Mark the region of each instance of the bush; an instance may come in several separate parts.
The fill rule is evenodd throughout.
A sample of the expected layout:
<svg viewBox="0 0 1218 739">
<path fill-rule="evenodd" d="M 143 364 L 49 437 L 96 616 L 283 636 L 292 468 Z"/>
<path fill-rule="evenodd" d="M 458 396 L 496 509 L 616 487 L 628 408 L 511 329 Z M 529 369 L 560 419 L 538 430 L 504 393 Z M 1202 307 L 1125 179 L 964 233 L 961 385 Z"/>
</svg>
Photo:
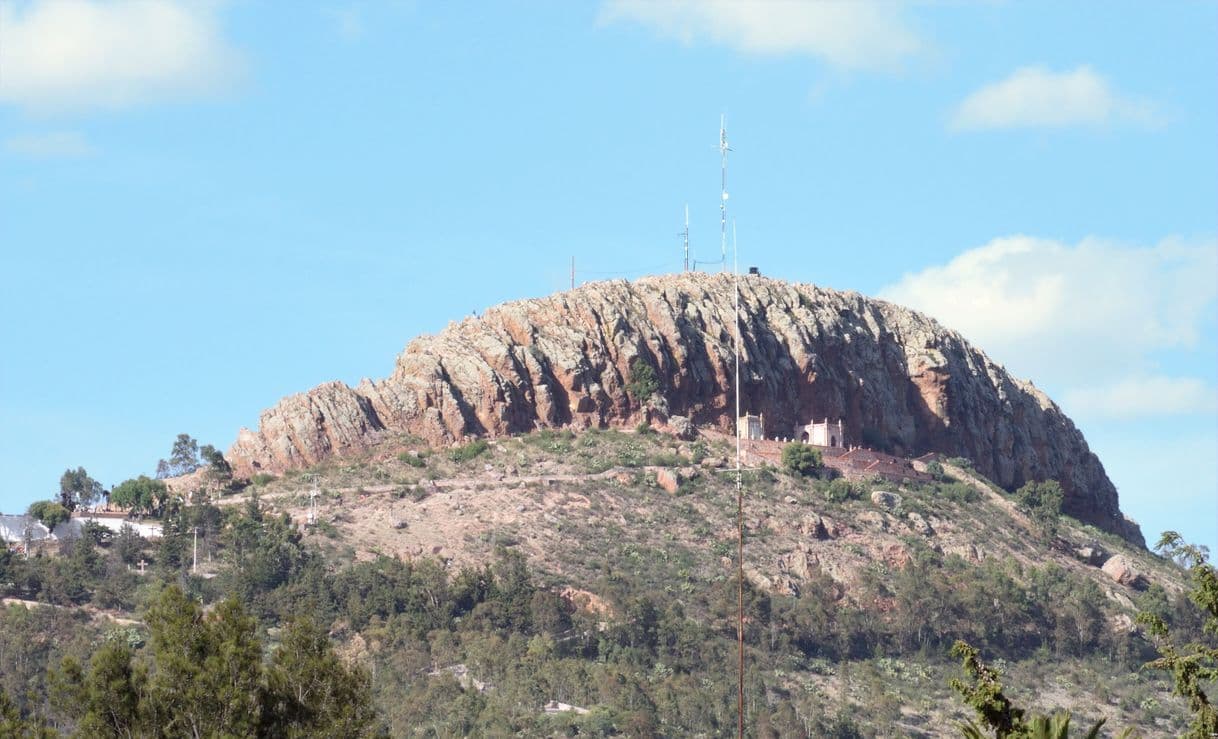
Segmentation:
<svg viewBox="0 0 1218 739">
<path fill-rule="evenodd" d="M 419 468 L 426 466 L 426 463 L 422 455 L 416 452 L 404 452 L 398 455 L 398 460 L 412 467 Z"/>
<path fill-rule="evenodd" d="M 452 461 L 460 463 L 471 460 L 481 455 L 489 449 L 489 443 L 484 439 L 479 439 L 469 443 L 455 448 L 450 451 L 449 457 Z"/>
<path fill-rule="evenodd" d="M 631 397 L 635 398 L 640 404 L 656 393 L 659 389 L 659 384 L 655 371 L 649 363 L 641 357 L 636 357 L 630 364 L 630 379 L 627 385 L 627 389 Z"/>
<path fill-rule="evenodd" d="M 975 502 L 980 499 L 980 494 L 976 488 L 968 484 L 957 482 L 951 482 L 940 486 L 939 490 L 939 494 L 951 501 L 962 504 Z"/>
<path fill-rule="evenodd" d="M 266 473 L 257 473 L 251 479 L 251 484 L 258 486 L 265 486 L 277 479 L 277 478 L 274 474 Z"/>
<path fill-rule="evenodd" d="M 838 502 L 843 502 L 851 499 L 856 500 L 862 497 L 862 487 L 843 478 L 838 478 L 831 482 L 825 492 L 825 496 L 829 501 Z"/>
<path fill-rule="evenodd" d="M 794 442 L 785 446 L 782 453 L 782 463 L 784 468 L 793 474 L 804 476 L 812 476 L 824 466 L 820 451 L 810 446 L 798 442 Z"/>
<path fill-rule="evenodd" d="M 1061 513 L 1064 495 L 1059 483 L 1053 480 L 1041 482 L 1029 482 L 1017 490 L 1014 495 L 1017 504 L 1027 512 L 1043 527 L 1051 533 L 1055 531 L 1057 520 Z"/>
</svg>

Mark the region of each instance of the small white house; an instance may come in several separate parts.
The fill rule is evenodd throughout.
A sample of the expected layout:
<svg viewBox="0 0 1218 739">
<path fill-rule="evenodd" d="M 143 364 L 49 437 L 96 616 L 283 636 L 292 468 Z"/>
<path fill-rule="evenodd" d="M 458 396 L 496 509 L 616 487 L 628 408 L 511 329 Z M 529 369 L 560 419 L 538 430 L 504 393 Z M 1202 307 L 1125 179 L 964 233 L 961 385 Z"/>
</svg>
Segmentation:
<svg viewBox="0 0 1218 739">
<path fill-rule="evenodd" d="M 757 415 L 751 414 L 747 414 L 738 418 L 737 427 L 737 433 L 741 439 L 752 440 L 764 440 L 764 414 Z"/>
<path fill-rule="evenodd" d="M 813 422 L 795 426 L 793 438 L 797 439 L 802 442 L 817 446 L 828 447 L 845 447 L 844 423 L 840 418 L 835 422 L 831 423 L 827 417 L 821 422 Z"/>
</svg>

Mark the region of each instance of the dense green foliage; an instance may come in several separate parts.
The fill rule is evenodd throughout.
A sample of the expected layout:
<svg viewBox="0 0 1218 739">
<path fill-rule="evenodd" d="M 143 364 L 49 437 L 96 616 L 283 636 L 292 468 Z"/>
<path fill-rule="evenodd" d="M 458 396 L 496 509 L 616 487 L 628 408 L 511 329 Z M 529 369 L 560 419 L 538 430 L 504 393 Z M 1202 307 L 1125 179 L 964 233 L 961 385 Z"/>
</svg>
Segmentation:
<svg viewBox="0 0 1218 739">
<path fill-rule="evenodd" d="M 1058 712 L 1051 716 L 1037 715 L 1027 716 L 1027 710 L 1015 706 L 1004 693 L 998 672 L 981 660 L 978 650 L 964 642 L 958 641 L 951 650 L 952 656 L 960 659 L 967 680 L 951 679 L 951 685 L 975 711 L 981 726 L 969 721 L 960 726 L 961 734 L 967 739 L 985 739 L 991 730 L 995 739 L 1068 739 L 1071 716 L 1068 712 Z M 1106 720 L 1100 718 L 1085 735 L 1085 739 L 1096 739 Z M 1125 731 L 1120 735 L 1125 738 L 1131 732 Z"/>
<path fill-rule="evenodd" d="M 630 376 L 626 386 L 629 396 L 641 404 L 646 401 L 659 391 L 660 385 L 654 368 L 643 357 L 637 357 L 630 363 Z"/>
<path fill-rule="evenodd" d="M 142 475 L 137 478 L 127 480 L 115 487 L 110 494 L 110 503 L 137 513 L 153 514 L 161 510 L 168 499 L 169 493 L 168 489 L 164 482 Z"/>
<path fill-rule="evenodd" d="M 450 460 L 457 462 L 463 462 L 471 460 L 479 456 L 487 451 L 489 447 L 488 442 L 484 439 L 478 439 L 476 440 L 454 448 L 450 451 L 449 456 Z"/>
<path fill-rule="evenodd" d="M 368 693 L 368 676 L 336 659 L 326 638 L 308 618 L 291 621 L 269 660 L 265 661 L 255 622 L 234 599 L 225 599 L 205 616 L 200 606 L 176 586 L 167 586 L 146 613 L 150 644 L 140 651 L 121 638 L 110 637 L 94 652 L 87 666 L 74 656 L 66 656 L 50 677 L 50 699 L 60 727 L 74 729 L 74 735 L 91 737 L 260 736 L 368 736 L 375 733 L 375 716 Z"/>
<path fill-rule="evenodd" d="M 70 519 L 70 511 L 59 502 L 47 500 L 33 502 L 26 512 L 43 524 L 49 530 L 53 530 L 59 524 Z"/>
<path fill-rule="evenodd" d="M 781 458 L 783 468 L 792 473 L 803 476 L 810 476 L 816 474 L 823 466 L 823 459 L 819 450 L 811 446 L 796 442 L 792 442 L 783 447 Z"/>
<path fill-rule="evenodd" d="M 1060 484 L 1053 480 L 1039 482 L 1028 482 L 1017 490 L 1014 495 L 1015 500 L 1042 528 L 1051 533 L 1055 531 L 1061 512 L 1064 499 L 1064 495 Z"/>
<path fill-rule="evenodd" d="M 1144 610 L 1138 618 L 1158 641 L 1159 658 L 1149 663 L 1148 668 L 1167 671 L 1172 674 L 1176 692 L 1187 700 L 1194 717 L 1187 736 L 1191 739 L 1203 739 L 1218 735 L 1218 712 L 1206 691 L 1206 686 L 1218 682 L 1218 572 L 1207 559 L 1208 551 L 1203 547 L 1185 544 L 1177 532 L 1169 531 L 1163 534 L 1156 547 L 1164 555 L 1188 567 L 1192 587 L 1188 596 L 1202 611 L 1204 619 L 1201 636 L 1180 645 L 1178 636 L 1171 633 L 1169 620 L 1155 610 Z"/>
<path fill-rule="evenodd" d="M 403 736 L 716 736 L 735 732 L 735 583 L 713 563 L 735 543 L 698 518 L 696 504 L 719 505 L 732 488 L 707 472 L 695 475 L 689 495 L 672 499 L 654 487 L 646 465 L 683 466 L 693 453 L 713 457 L 723 450 L 687 448 L 663 435 L 552 430 L 480 450 L 491 465 L 525 465 L 534 459 L 559 457 L 576 469 L 622 468 L 579 489 L 588 498 L 589 514 L 552 523 L 577 553 L 562 573 L 529 569 L 523 555 L 528 533 L 494 529 L 485 562 L 463 566 L 422 556 L 408 560 L 353 551 L 337 517 L 309 532 L 261 503 L 254 485 L 248 501 L 222 506 L 165 501 L 162 540 L 147 542 L 129 528 L 111 538 L 96 533 L 21 557 L 0 552 L 2 594 L 83 609 L 10 608 L 0 616 L 1 721 L 17 721 L 25 731 L 57 730 L 104 736 L 161 721 L 167 732 L 270 736 L 287 724 L 315 727 L 298 735 L 351 735 L 368 714 L 350 695 L 370 694 L 378 714 L 365 728 Z M 903 537 L 908 561 L 866 563 L 846 588 L 811 561 L 786 594 L 746 583 L 747 724 L 753 737 L 866 736 L 917 733 L 901 722 L 931 701 L 960 716 L 946 688 L 947 652 L 963 639 L 993 658 L 1043 677 L 1019 682 L 1037 686 L 1070 664 L 1104 677 L 1131 673 L 1155 654 L 1143 637 L 1110 626 L 1115 609 L 1102 586 L 1069 567 L 994 556 L 978 562 L 938 550 L 936 538 Z M 779 500 L 785 512 L 809 506 L 835 522 L 880 513 L 865 497 L 873 483 L 785 476 L 762 468 L 746 473 L 747 496 Z M 948 482 L 902 486 L 902 509 L 932 517 L 964 516 L 978 493 L 966 484 Z M 1139 607 L 1158 615 L 1179 639 L 1194 638 L 1202 624 L 1195 602 L 1154 586 L 1137 597 Z M 460 470 L 467 460 L 437 453 L 422 471 L 389 454 L 390 471 L 416 480 Z M 1134 689 L 1111 699 L 1129 710 L 1159 711 L 1151 696 L 1167 696 L 1142 676 Z M 651 513 L 687 522 L 705 559 L 700 560 Z M 87 616 L 97 608 L 114 609 L 143 623 L 118 626 Z M 623 524 L 578 524 L 599 506 L 611 507 Z M 749 533 L 750 556 L 760 557 L 769 535 L 762 525 Z M 275 504 L 294 479 L 290 471 L 264 495 Z M 407 494 L 384 493 L 383 505 L 408 508 Z M 551 700 L 590 709 L 544 713 Z M 207 576 L 191 573 L 196 530 L 199 561 Z M 652 494 L 664 505 L 627 505 Z M 361 669 L 333 654 L 332 639 Z M 829 544 L 848 552 L 855 544 L 843 537 Z M 352 489 L 372 476 L 360 469 Z M 993 529 L 989 537 L 1027 535 Z"/>
</svg>

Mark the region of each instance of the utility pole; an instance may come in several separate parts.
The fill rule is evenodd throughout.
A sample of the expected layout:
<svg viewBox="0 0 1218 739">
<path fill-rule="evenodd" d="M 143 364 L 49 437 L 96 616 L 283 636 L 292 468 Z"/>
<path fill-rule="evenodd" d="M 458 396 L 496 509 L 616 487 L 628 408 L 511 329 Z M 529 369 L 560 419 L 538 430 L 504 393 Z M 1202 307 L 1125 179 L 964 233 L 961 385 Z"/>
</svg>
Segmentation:
<svg viewBox="0 0 1218 739">
<path fill-rule="evenodd" d="M 574 256 L 571 257 L 570 276 L 570 287 L 573 291 L 575 287 L 575 260 Z"/>
<path fill-rule="evenodd" d="M 192 565 L 192 574 L 197 573 L 197 555 L 198 533 L 198 528 L 196 525 L 193 529 Z"/>
</svg>

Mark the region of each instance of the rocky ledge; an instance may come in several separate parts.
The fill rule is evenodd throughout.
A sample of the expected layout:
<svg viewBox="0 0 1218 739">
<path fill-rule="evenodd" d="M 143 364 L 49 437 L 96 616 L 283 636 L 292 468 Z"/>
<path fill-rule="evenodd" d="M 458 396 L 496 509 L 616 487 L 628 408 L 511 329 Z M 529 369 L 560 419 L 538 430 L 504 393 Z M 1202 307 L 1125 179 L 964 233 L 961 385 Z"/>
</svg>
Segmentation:
<svg viewBox="0 0 1218 739">
<path fill-rule="evenodd" d="M 242 429 L 228 455 L 238 473 L 275 472 L 312 465 L 331 457 L 359 454 L 393 434 L 410 434 L 440 445 L 476 436 L 498 436 L 548 427 L 608 427 L 677 415 L 730 432 L 733 421 L 733 281 L 729 275 L 690 273 L 592 284 L 548 297 L 508 303 L 408 343 L 390 377 L 352 387 L 336 381 L 284 399 L 262 414 L 258 431 Z M 1117 492 L 1077 428 L 1047 396 L 1030 383 L 1014 378 L 957 334 L 918 312 L 858 294 L 752 276 L 740 279 L 741 384 L 742 408 L 764 416 L 768 436 L 790 436 L 797 422 L 842 418 L 847 441 L 909 456 L 933 452 L 969 458 L 981 473 L 1011 490 L 1030 480 L 1057 479 L 1066 491 L 1065 512 L 1144 546 L 1140 530 L 1119 511 Z M 632 368 L 639 360 L 651 368 L 658 389 L 653 397 L 640 397 Z"/>
</svg>

